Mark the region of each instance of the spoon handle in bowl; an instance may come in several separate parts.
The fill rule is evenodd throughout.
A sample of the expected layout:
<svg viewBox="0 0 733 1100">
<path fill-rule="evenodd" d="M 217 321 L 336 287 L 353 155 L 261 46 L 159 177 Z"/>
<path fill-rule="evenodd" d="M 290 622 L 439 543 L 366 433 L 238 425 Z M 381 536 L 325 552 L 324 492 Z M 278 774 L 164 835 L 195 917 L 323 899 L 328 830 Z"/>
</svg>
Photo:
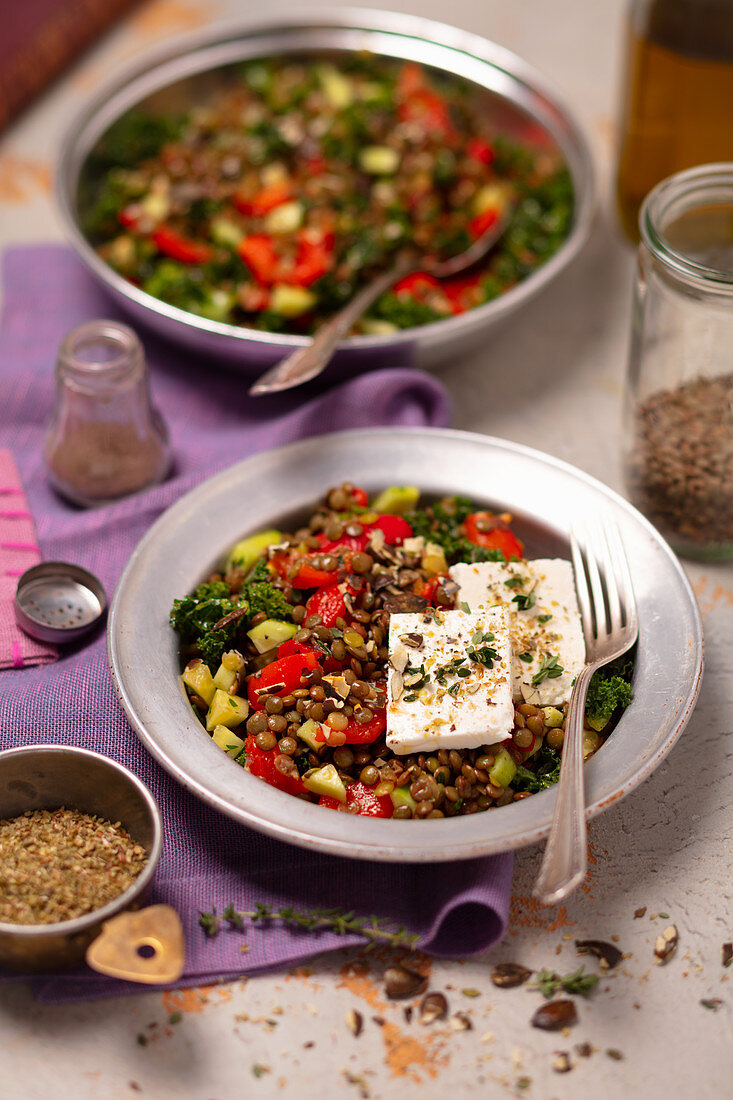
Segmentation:
<svg viewBox="0 0 733 1100">
<path fill-rule="evenodd" d="M 376 299 L 397 281 L 415 268 L 415 257 L 410 252 L 401 255 L 389 269 L 379 274 L 318 330 L 310 344 L 293 352 L 263 374 L 250 388 L 249 393 L 254 396 L 276 393 L 302 384 L 314 378 L 324 370 L 336 350 L 338 344 L 354 324 Z"/>
</svg>

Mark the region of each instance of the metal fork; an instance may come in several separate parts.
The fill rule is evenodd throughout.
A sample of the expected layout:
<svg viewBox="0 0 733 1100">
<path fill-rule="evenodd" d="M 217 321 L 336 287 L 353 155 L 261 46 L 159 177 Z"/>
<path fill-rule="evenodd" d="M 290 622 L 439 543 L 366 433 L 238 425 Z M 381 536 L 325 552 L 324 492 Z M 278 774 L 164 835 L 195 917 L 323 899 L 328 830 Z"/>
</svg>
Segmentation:
<svg viewBox="0 0 733 1100">
<path fill-rule="evenodd" d="M 577 593 L 586 647 L 586 665 L 576 679 L 567 711 L 564 743 L 552 825 L 533 894 L 545 905 L 553 905 L 567 897 L 586 877 L 587 855 L 583 768 L 583 735 L 586 695 L 591 678 L 598 668 L 626 652 L 638 638 L 638 620 L 630 572 L 619 530 L 616 524 L 600 524 L 592 530 L 586 529 L 582 547 L 576 531 L 571 528 L 570 541 Z"/>
</svg>

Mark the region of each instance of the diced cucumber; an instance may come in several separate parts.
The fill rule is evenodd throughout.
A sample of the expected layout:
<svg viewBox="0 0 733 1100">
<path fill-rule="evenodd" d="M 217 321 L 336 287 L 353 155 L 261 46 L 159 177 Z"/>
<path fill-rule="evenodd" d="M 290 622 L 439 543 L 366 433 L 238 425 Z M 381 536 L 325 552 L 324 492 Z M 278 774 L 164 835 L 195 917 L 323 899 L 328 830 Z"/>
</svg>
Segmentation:
<svg viewBox="0 0 733 1100">
<path fill-rule="evenodd" d="M 317 740 L 315 735 L 319 734 L 323 735 L 325 731 L 322 723 L 308 718 L 297 730 L 297 736 L 305 742 L 313 751 L 317 751 L 326 744 L 325 740 Z"/>
<path fill-rule="evenodd" d="M 543 706 L 544 722 L 545 726 L 549 728 L 558 728 L 562 726 L 564 721 L 564 713 L 557 708 L 552 706 Z"/>
<path fill-rule="evenodd" d="M 275 207 L 265 216 L 265 230 L 274 235 L 291 233 L 297 229 L 302 223 L 304 212 L 303 204 L 297 201 L 290 201 L 282 203 Z"/>
<path fill-rule="evenodd" d="M 494 183 L 483 185 L 473 198 L 472 207 L 474 214 L 478 215 L 486 212 L 491 209 L 495 209 L 498 216 L 502 215 L 507 204 L 508 198 L 506 189 L 502 184 Z"/>
<path fill-rule="evenodd" d="M 183 682 L 195 692 L 207 705 L 211 703 L 216 690 L 216 686 L 210 670 L 203 660 L 196 658 L 188 663 L 182 675 Z"/>
<path fill-rule="evenodd" d="M 232 650 L 223 654 L 222 661 L 213 679 L 214 686 L 230 693 L 236 681 L 244 662 L 242 655 L 237 650 Z"/>
<path fill-rule="evenodd" d="M 593 729 L 585 728 L 583 732 L 583 759 L 585 760 L 595 753 L 600 746 L 601 740 L 597 732 Z"/>
<path fill-rule="evenodd" d="M 440 574 L 444 574 L 448 572 L 448 565 L 443 548 L 439 544 L 428 542 L 424 548 L 421 559 L 421 564 L 424 571 L 428 574 L 434 576 Z"/>
<path fill-rule="evenodd" d="M 517 766 L 508 751 L 503 747 L 501 747 L 495 758 L 495 762 L 489 772 L 489 779 L 494 786 L 505 788 L 510 785 L 517 771 Z"/>
<path fill-rule="evenodd" d="M 220 216 L 212 219 L 210 226 L 210 234 L 215 243 L 232 249 L 236 249 L 244 235 L 243 231 L 233 222 L 228 217 Z"/>
<path fill-rule="evenodd" d="M 140 202 L 140 206 L 146 217 L 155 222 L 161 222 L 167 217 L 170 211 L 170 200 L 166 193 L 151 190 Z"/>
<path fill-rule="evenodd" d="M 283 537 L 283 533 L 275 529 L 267 529 L 237 542 L 230 551 L 226 561 L 225 570 L 229 571 L 236 567 L 248 572 L 269 546 L 279 543 Z"/>
<path fill-rule="evenodd" d="M 219 725 L 232 729 L 240 725 L 247 717 L 249 710 L 248 700 L 236 695 L 232 695 L 221 689 L 216 688 L 215 692 L 207 713 L 206 728 L 208 732 L 212 732 Z"/>
<path fill-rule="evenodd" d="M 217 725 L 212 732 L 212 740 L 216 745 L 230 756 L 235 757 L 244 749 L 245 742 L 242 738 L 223 725 Z"/>
<path fill-rule="evenodd" d="M 389 794 L 395 809 L 406 805 L 412 812 L 416 809 L 417 803 L 410 793 L 408 786 L 407 787 L 394 788 Z"/>
<path fill-rule="evenodd" d="M 303 777 L 303 783 L 306 788 L 316 794 L 332 797 L 341 802 L 346 802 L 346 789 L 334 765 L 329 764 Z"/>
<path fill-rule="evenodd" d="M 372 510 L 379 513 L 396 514 L 402 514 L 416 507 L 420 496 L 420 490 L 414 486 L 391 486 L 382 490 L 371 503 Z"/>
<path fill-rule="evenodd" d="M 364 147 L 359 154 L 359 164 L 363 171 L 373 175 L 386 175 L 393 174 L 398 168 L 400 159 L 397 150 L 389 146 L 372 145 Z"/>
<path fill-rule="evenodd" d="M 335 108 L 340 109 L 350 106 L 353 101 L 354 91 L 352 81 L 337 70 L 334 66 L 325 64 L 318 67 L 318 76 L 323 91 L 330 105 Z"/>
<path fill-rule="evenodd" d="M 317 299 L 315 294 L 303 287 L 293 286 L 286 284 L 276 284 L 273 288 L 270 303 L 270 310 L 278 315 L 286 317 L 295 317 L 311 309 L 315 304 Z"/>
<path fill-rule="evenodd" d="M 299 628 L 297 624 L 271 619 L 267 619 L 247 631 L 247 635 L 251 640 L 259 653 L 263 653 L 270 649 L 274 648 L 291 638 L 297 633 Z"/>
<path fill-rule="evenodd" d="M 367 335 L 373 335 L 377 336 L 384 335 L 391 335 L 398 331 L 398 327 L 393 323 L 386 320 L 375 318 L 363 318 L 359 323 L 359 328 L 361 332 Z"/>
</svg>

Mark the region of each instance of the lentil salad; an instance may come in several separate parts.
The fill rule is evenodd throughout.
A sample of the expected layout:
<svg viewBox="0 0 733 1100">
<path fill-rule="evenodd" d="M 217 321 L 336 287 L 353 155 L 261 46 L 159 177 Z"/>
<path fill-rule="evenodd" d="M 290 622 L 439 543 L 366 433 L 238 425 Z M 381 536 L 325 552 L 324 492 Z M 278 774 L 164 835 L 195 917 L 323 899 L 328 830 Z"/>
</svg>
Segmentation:
<svg viewBox="0 0 733 1100">
<path fill-rule="evenodd" d="M 511 529 L 511 516 L 487 511 L 461 497 L 449 497 L 421 507 L 417 488 L 391 486 L 370 500 L 364 490 L 346 483 L 329 491 L 304 525 L 288 535 L 273 528 L 240 541 L 230 552 L 224 569 L 208 577 L 190 596 L 175 601 L 170 622 L 180 636 L 184 683 L 193 707 L 216 744 L 256 776 L 290 794 L 339 811 L 389 818 L 442 818 L 474 813 L 523 799 L 557 782 L 567 707 L 516 703 L 511 737 L 499 745 L 395 755 L 385 742 L 389 615 L 411 610 L 434 616 L 457 605 L 458 588 L 447 571 L 455 562 L 524 561 L 524 546 Z M 583 753 L 586 758 L 598 750 L 631 697 L 632 662 L 627 660 L 597 672 L 588 695 Z"/>
<path fill-rule="evenodd" d="M 510 226 L 493 254 L 473 273 L 441 282 L 424 271 L 408 276 L 376 302 L 357 330 L 378 335 L 440 320 L 488 302 L 522 280 L 557 251 L 572 227 L 573 193 L 569 174 L 557 149 L 510 139 L 497 128 L 473 84 L 421 66 L 362 54 L 341 58 L 258 59 L 233 68 L 223 90 L 184 114 L 163 116 L 137 111 L 126 115 L 104 135 L 91 154 L 80 200 L 85 231 L 109 266 L 153 296 L 199 316 L 271 332 L 307 333 L 353 296 L 362 284 L 409 243 L 443 258 L 461 252 L 499 218 L 509 203 L 513 209 Z"/>
</svg>

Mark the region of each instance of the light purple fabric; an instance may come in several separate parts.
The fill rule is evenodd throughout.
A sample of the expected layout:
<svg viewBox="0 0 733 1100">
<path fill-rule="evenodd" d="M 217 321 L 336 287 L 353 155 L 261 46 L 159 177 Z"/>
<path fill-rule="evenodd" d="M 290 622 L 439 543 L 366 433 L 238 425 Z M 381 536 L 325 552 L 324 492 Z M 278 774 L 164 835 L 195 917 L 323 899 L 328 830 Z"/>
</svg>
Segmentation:
<svg viewBox="0 0 733 1100">
<path fill-rule="evenodd" d="M 103 631 L 63 653 L 55 665 L 0 672 L 0 748 L 43 742 L 69 743 L 100 751 L 128 766 L 148 784 L 162 809 L 167 834 L 164 853 L 156 879 L 153 900 L 171 903 L 183 917 L 187 940 L 187 970 L 178 985 L 196 984 L 291 964 L 320 951 L 359 942 L 358 938 L 294 931 L 277 924 L 248 930 L 246 940 L 236 931 L 208 940 L 198 925 L 199 910 L 252 907 L 255 902 L 308 908 L 338 906 L 403 924 L 420 936 L 420 947 L 435 954 L 458 957 L 483 950 L 503 935 L 507 918 L 512 865 L 511 855 L 440 865 L 438 873 L 421 866 L 395 866 L 342 859 L 293 848 L 237 825 L 181 789 L 144 750 L 129 726 L 116 699 L 107 670 Z M 52 404 L 55 351 L 63 334 L 82 321 L 117 314 L 71 252 L 59 246 L 39 246 L 8 251 L 4 269 L 4 313 L 0 338 L 0 446 L 10 447 L 19 467 L 44 557 L 78 562 L 98 574 L 110 596 L 123 567 L 142 534 L 163 509 L 204 478 L 246 456 L 294 439 L 333 429 L 377 424 L 444 425 L 449 421 L 449 403 L 442 387 L 434 377 L 403 367 L 376 370 L 315 397 L 289 396 L 265 406 L 247 397 L 242 379 L 142 334 L 148 355 L 154 399 L 169 426 L 176 462 L 172 477 L 163 485 L 99 510 L 82 511 L 62 503 L 47 484 L 40 445 Z M 139 990 L 139 986 L 116 982 L 84 970 L 39 981 L 36 992 L 44 1000 L 65 1000 Z M 245 941 L 252 949 L 244 955 L 240 949 Z"/>
</svg>

